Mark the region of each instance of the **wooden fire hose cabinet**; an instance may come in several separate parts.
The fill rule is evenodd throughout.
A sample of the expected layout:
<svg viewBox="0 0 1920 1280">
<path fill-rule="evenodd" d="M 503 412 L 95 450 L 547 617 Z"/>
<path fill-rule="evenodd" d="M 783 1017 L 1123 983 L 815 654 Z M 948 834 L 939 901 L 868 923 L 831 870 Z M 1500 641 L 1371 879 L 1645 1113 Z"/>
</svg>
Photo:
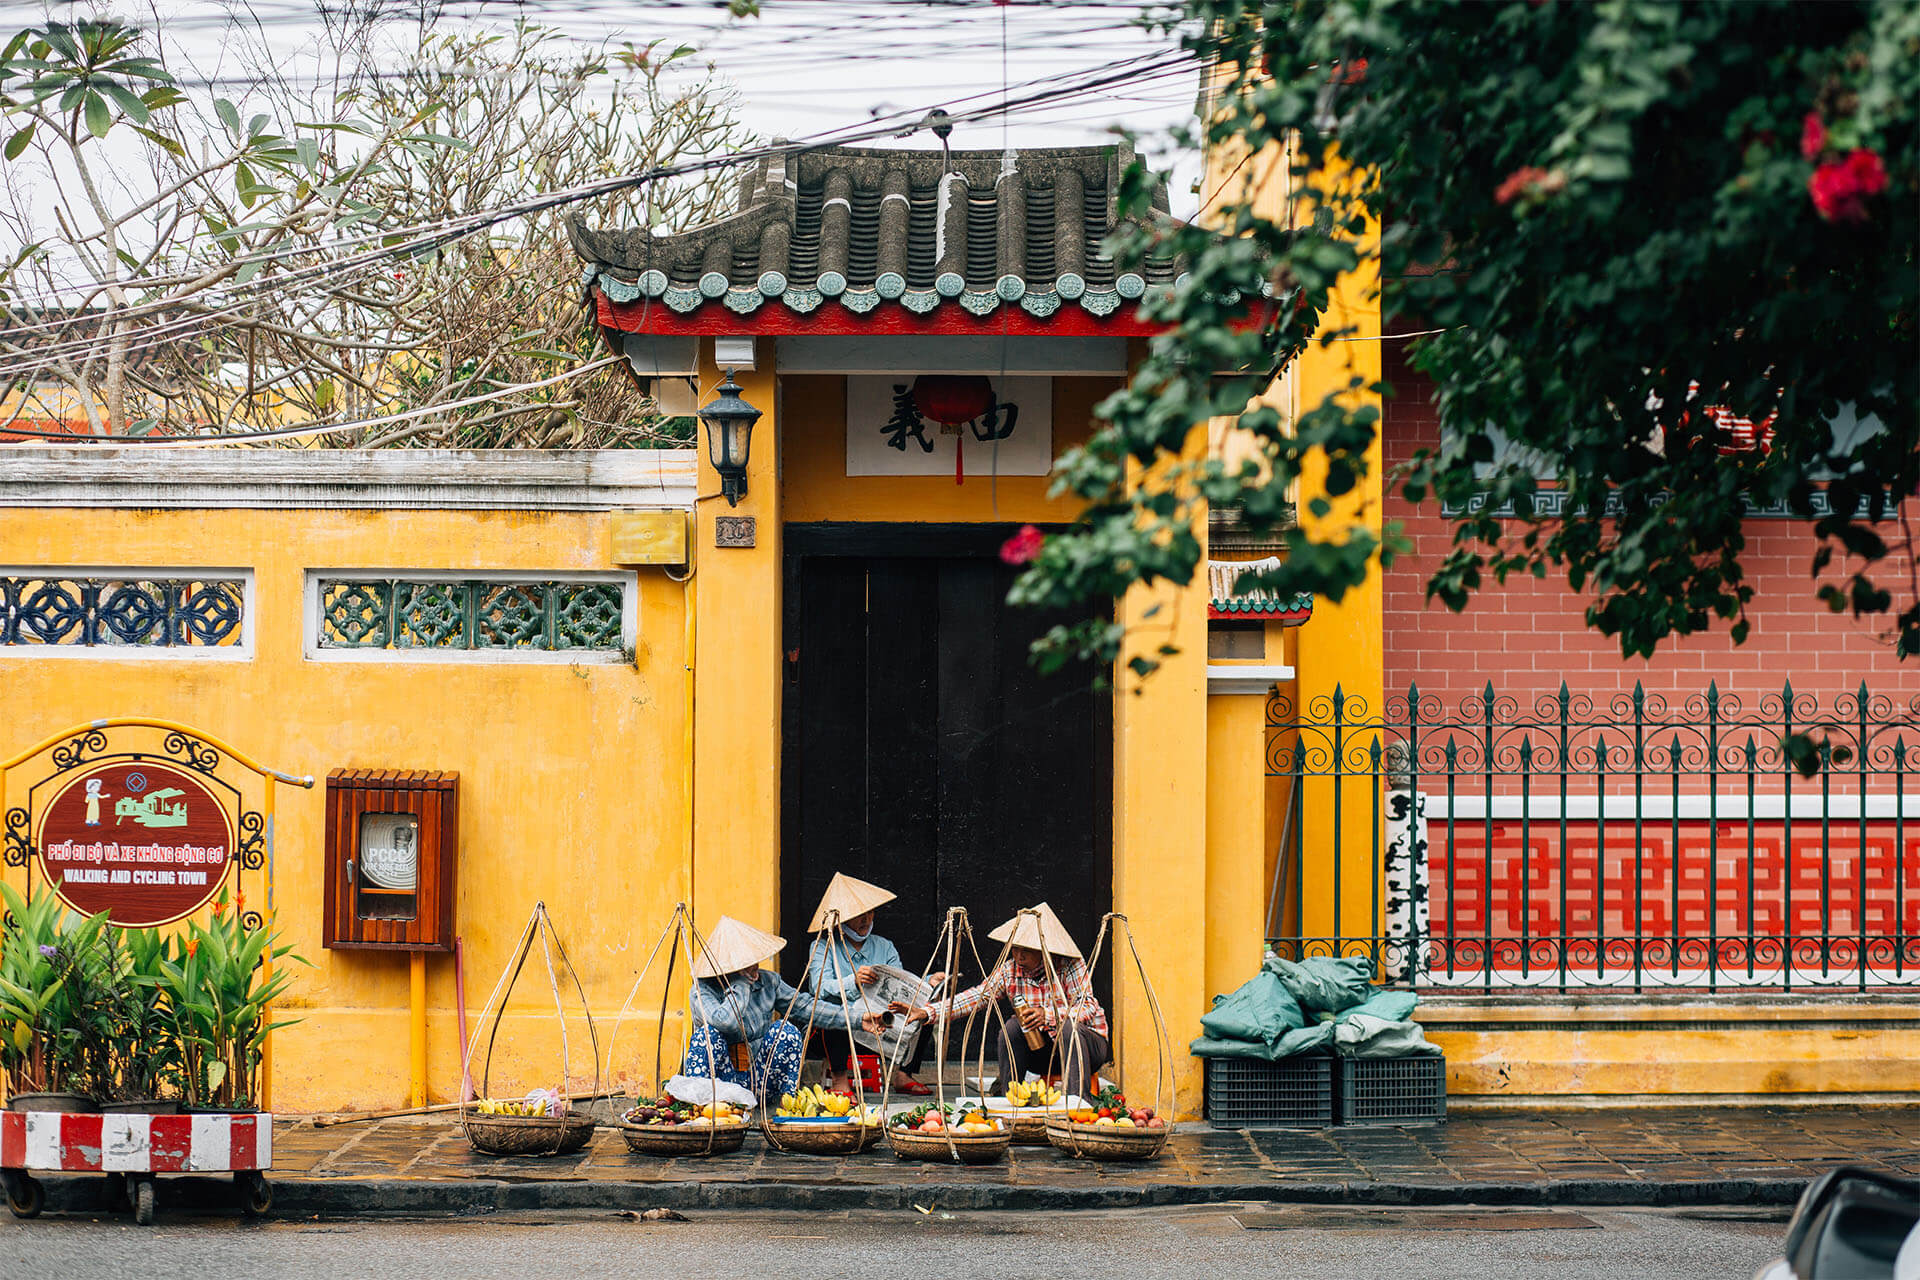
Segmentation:
<svg viewBox="0 0 1920 1280">
<path fill-rule="evenodd" d="M 450 952 L 453 946 L 458 834 L 458 774 L 453 772 L 335 769 L 326 779 L 326 839 L 323 946 L 332 949 Z"/>
</svg>

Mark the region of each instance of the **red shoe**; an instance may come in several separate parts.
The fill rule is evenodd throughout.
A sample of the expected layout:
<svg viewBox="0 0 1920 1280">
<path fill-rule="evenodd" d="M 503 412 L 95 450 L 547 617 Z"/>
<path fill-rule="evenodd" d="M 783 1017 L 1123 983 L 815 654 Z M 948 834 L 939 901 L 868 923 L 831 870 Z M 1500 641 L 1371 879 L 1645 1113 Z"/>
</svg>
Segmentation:
<svg viewBox="0 0 1920 1280">
<path fill-rule="evenodd" d="M 905 1085 L 896 1086 L 894 1091 L 909 1096 L 929 1096 L 934 1092 L 929 1086 L 916 1080 L 909 1080 Z"/>
</svg>

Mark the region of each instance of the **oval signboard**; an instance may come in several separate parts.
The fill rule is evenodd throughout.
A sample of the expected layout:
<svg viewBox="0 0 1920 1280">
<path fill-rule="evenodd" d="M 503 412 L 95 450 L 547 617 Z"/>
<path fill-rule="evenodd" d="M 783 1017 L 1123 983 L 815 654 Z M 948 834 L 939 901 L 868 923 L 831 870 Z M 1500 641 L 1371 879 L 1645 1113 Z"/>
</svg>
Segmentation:
<svg viewBox="0 0 1920 1280">
<path fill-rule="evenodd" d="M 120 760 L 83 768 L 50 800 L 41 823 L 37 854 L 47 881 L 67 904 L 86 915 L 107 911 L 114 925 L 144 927 L 177 921 L 212 900 L 223 882 L 235 843 L 231 815 L 204 780 L 189 771 L 160 762 Z"/>
</svg>

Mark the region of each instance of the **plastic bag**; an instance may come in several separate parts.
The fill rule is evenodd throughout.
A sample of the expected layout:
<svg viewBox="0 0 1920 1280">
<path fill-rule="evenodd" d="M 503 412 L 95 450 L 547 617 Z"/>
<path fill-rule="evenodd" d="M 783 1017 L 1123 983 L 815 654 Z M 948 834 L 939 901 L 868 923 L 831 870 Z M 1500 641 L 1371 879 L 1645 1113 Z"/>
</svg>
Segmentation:
<svg viewBox="0 0 1920 1280">
<path fill-rule="evenodd" d="M 1276 975 L 1303 1011 L 1339 1013 L 1365 1002 L 1374 993 L 1369 962 L 1362 958 L 1313 957 L 1297 962 L 1270 956 L 1262 967 Z"/>
<path fill-rule="evenodd" d="M 1337 1053 L 1345 1057 L 1366 1058 L 1396 1057 L 1417 1054 L 1438 1054 L 1440 1050 L 1425 1039 L 1422 1027 L 1411 1021 L 1392 1021 L 1356 1012 L 1333 1027 L 1334 1046 Z"/>
<path fill-rule="evenodd" d="M 1410 1019 L 1418 1003 L 1418 997 L 1411 991 L 1377 991 L 1366 1000 L 1336 1016 L 1336 1021 L 1344 1021 L 1353 1017 L 1363 1015 L 1391 1022 L 1402 1022 Z"/>
<path fill-rule="evenodd" d="M 1304 1027 L 1306 1019 L 1299 1005 L 1278 976 L 1265 970 L 1233 992 L 1215 997 L 1211 1011 L 1201 1017 L 1201 1023 L 1209 1039 L 1256 1041 L 1272 1047 L 1289 1031 Z"/>
<path fill-rule="evenodd" d="M 668 1096 L 693 1105 L 704 1105 L 717 1101 L 728 1103 L 745 1111 L 751 1111 L 757 1104 L 757 1098 L 749 1089 L 726 1081 L 676 1074 L 665 1083 L 664 1091 Z"/>
</svg>

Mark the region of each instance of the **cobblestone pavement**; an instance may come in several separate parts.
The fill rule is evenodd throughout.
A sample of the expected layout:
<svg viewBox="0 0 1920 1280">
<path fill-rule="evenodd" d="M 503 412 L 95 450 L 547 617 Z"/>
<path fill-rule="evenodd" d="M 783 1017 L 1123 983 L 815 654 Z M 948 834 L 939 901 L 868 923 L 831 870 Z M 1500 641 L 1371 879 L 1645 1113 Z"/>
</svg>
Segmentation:
<svg viewBox="0 0 1920 1280">
<path fill-rule="evenodd" d="M 1408 1198 L 1433 1202 L 1504 1187 L 1502 1198 L 1523 1199 L 1528 1187 L 1605 1186 L 1607 1202 L 1630 1202 L 1636 1186 L 1660 1202 L 1659 1188 L 1697 1186 L 1701 1202 L 1714 1185 L 1733 1188 L 1720 1199 L 1739 1201 L 1739 1187 L 1766 1184 L 1801 1183 L 1840 1163 L 1920 1177 L 1920 1107 L 1643 1107 L 1578 1111 L 1472 1112 L 1431 1127 L 1233 1131 L 1183 1124 L 1161 1159 L 1136 1165 L 1078 1161 L 1047 1147 L 1018 1147 L 1001 1163 L 972 1167 L 900 1161 L 885 1146 L 852 1158 L 826 1158 L 780 1153 L 751 1131 L 743 1150 L 728 1156 L 668 1159 L 629 1154 L 617 1132 L 605 1131 L 576 1156 L 502 1159 L 473 1152 L 455 1121 L 390 1120 L 319 1128 L 288 1122 L 275 1129 L 274 1177 L 318 1183 L 339 1180 L 498 1180 L 524 1182 L 905 1188 L 925 1185 L 1074 1190 L 1182 1187 L 1185 1201 L 1205 1200 L 1207 1191 L 1265 1186 L 1270 1198 L 1285 1199 L 1288 1187 L 1405 1188 Z"/>
</svg>

